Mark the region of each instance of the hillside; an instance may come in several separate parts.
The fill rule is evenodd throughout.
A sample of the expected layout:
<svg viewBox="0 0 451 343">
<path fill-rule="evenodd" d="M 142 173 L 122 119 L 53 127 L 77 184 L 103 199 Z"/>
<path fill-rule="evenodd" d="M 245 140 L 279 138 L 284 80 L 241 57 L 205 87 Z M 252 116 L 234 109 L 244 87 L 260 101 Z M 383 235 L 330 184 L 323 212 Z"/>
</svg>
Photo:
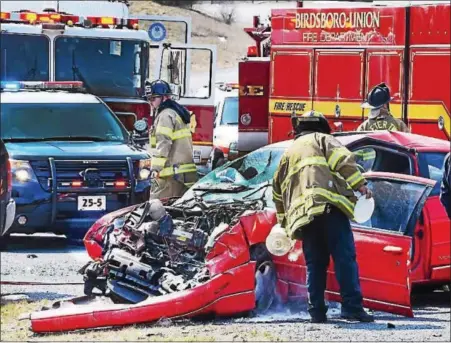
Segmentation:
<svg viewBox="0 0 451 343">
<path fill-rule="evenodd" d="M 253 42 L 242 29 L 242 26 L 236 24 L 228 25 L 212 17 L 191 10 L 168 6 L 161 5 L 150 1 L 131 1 L 130 12 L 134 14 L 163 15 L 192 17 L 192 43 L 207 44 L 213 44 L 217 46 L 218 57 L 217 59 L 218 69 L 237 67 L 237 61 L 245 55 L 247 51 L 247 47 Z M 184 33 L 181 25 L 175 26 L 168 26 L 171 40 L 180 41 L 180 35 Z M 200 70 L 205 62 L 205 58 L 193 56 L 194 70 Z"/>
</svg>

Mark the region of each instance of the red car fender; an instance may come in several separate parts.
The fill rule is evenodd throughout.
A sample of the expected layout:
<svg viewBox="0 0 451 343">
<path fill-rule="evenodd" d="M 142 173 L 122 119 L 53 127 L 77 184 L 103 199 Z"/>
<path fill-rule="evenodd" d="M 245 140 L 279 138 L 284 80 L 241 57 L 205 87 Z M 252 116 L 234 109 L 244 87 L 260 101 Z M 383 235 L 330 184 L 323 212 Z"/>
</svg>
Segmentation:
<svg viewBox="0 0 451 343">
<path fill-rule="evenodd" d="M 211 250 L 206 257 L 206 265 L 212 277 L 225 272 L 231 269 L 250 261 L 249 247 L 247 243 L 243 229 L 240 223 L 237 223 L 234 227 L 222 233 L 216 240 Z M 251 277 L 255 277 L 253 273 Z"/>
<path fill-rule="evenodd" d="M 263 211 L 260 211 L 256 213 L 250 213 L 246 215 L 241 216 L 240 221 L 246 235 L 247 240 L 250 246 L 260 243 L 265 243 L 266 239 L 269 234 L 271 230 L 277 223 L 276 211 L 268 208 Z"/>
<path fill-rule="evenodd" d="M 162 296 L 152 297 L 140 303 L 132 305 L 107 304 L 103 305 L 96 303 L 77 305 L 73 300 L 61 304 L 59 308 L 32 313 L 30 317 L 32 329 L 36 333 L 66 331 L 113 326 L 119 326 L 150 322 L 164 318 L 173 318 L 190 317 L 202 314 L 213 313 L 224 315 L 249 311 L 255 307 L 255 296 L 254 292 L 255 284 L 255 262 L 250 262 L 216 276 L 207 282 L 191 289 Z"/>
</svg>

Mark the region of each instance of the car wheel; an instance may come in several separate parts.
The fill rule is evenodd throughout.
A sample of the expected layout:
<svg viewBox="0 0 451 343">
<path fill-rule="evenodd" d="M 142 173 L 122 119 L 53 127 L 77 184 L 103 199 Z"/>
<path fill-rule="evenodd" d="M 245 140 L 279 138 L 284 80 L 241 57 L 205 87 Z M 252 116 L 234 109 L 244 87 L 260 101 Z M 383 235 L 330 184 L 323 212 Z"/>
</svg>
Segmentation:
<svg viewBox="0 0 451 343">
<path fill-rule="evenodd" d="M 275 300 L 276 278 L 276 273 L 274 264 L 272 261 L 271 255 L 264 244 L 259 244 L 251 247 L 251 260 L 256 261 L 255 284 L 255 297 L 256 301 L 254 313 L 264 313 L 269 309 Z"/>
<path fill-rule="evenodd" d="M 0 251 L 6 251 L 7 249 L 8 241 L 10 236 L 8 234 L 6 235 L 0 236 Z"/>
</svg>

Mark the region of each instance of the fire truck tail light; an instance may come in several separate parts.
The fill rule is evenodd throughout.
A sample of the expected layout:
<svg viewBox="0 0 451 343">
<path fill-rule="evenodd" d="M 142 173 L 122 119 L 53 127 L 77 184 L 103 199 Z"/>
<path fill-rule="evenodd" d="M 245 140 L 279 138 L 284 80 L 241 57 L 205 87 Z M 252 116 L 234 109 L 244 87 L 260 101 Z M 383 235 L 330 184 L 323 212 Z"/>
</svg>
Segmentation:
<svg viewBox="0 0 451 343">
<path fill-rule="evenodd" d="M 247 56 L 250 57 L 257 57 L 257 47 L 255 46 L 250 46 L 248 47 Z"/>
<path fill-rule="evenodd" d="M 11 15 L 10 13 L 6 12 L 1 12 L 0 15 L 0 19 L 4 19 L 5 20 L 10 19 Z"/>
</svg>

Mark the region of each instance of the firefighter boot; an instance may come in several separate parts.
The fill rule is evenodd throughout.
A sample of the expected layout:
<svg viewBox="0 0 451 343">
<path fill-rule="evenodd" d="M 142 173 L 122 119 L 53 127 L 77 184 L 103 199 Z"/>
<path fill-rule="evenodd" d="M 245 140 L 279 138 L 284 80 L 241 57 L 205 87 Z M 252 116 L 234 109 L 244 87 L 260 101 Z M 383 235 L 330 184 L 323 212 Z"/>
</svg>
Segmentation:
<svg viewBox="0 0 451 343">
<path fill-rule="evenodd" d="M 363 309 L 361 309 L 357 311 L 347 311 L 342 309 L 341 316 L 341 318 L 348 320 L 354 321 L 365 322 L 374 322 L 374 316 L 369 314 L 362 308 Z"/>
</svg>

